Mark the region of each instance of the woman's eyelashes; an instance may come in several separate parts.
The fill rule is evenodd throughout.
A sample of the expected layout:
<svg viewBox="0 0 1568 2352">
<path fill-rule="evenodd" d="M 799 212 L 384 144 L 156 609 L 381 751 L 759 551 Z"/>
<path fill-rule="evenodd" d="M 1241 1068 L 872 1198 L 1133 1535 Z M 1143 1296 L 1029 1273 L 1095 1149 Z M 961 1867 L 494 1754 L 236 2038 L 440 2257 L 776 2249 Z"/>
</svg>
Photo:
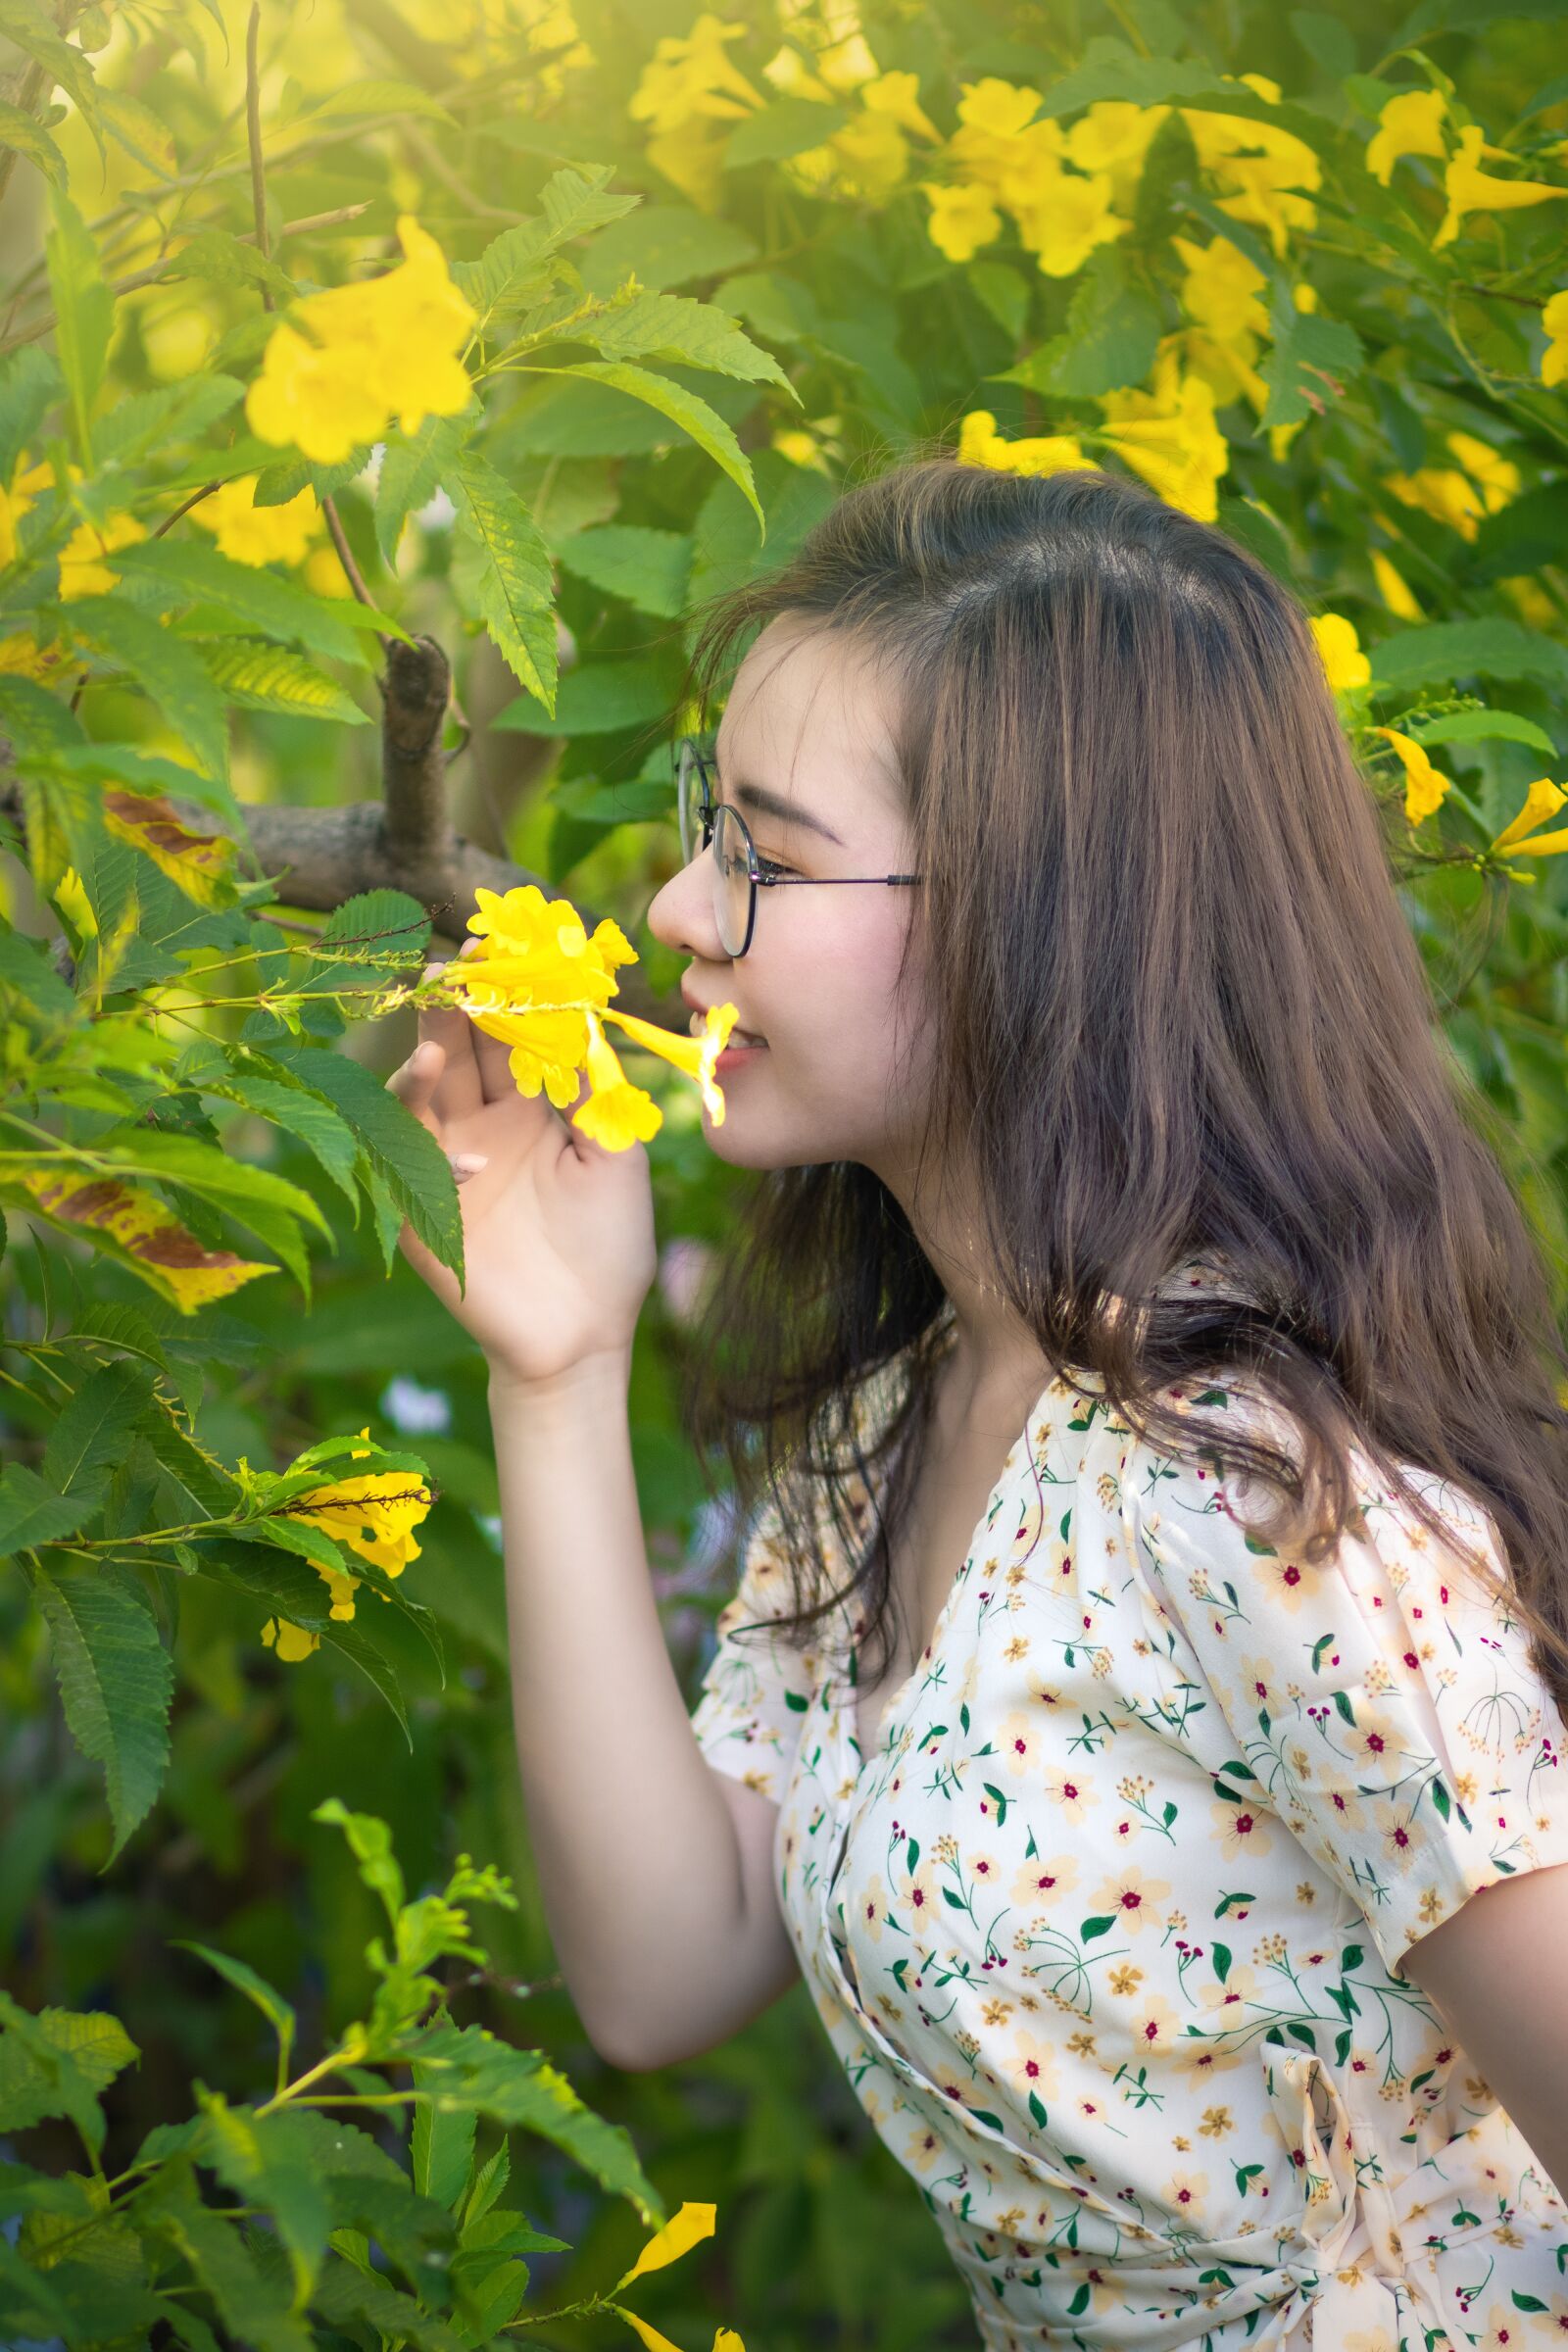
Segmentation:
<svg viewBox="0 0 1568 2352">
<path fill-rule="evenodd" d="M 793 869 L 758 855 L 758 864 L 760 872 L 768 875 L 780 875 L 790 873 Z"/>
</svg>

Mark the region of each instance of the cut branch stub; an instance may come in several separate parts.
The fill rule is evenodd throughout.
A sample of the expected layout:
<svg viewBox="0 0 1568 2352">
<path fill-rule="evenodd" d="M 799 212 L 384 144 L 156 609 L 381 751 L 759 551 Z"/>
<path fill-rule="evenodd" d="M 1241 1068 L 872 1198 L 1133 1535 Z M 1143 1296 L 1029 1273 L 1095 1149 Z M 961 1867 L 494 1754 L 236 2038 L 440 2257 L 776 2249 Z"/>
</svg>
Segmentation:
<svg viewBox="0 0 1568 2352">
<path fill-rule="evenodd" d="M 452 690 L 452 669 L 442 647 L 429 635 L 420 635 L 411 643 L 389 639 L 382 690 L 383 791 L 388 855 L 395 861 L 406 859 L 411 870 L 445 862 L 452 854 L 454 835 L 447 804 L 445 762 L 441 738 Z"/>
</svg>

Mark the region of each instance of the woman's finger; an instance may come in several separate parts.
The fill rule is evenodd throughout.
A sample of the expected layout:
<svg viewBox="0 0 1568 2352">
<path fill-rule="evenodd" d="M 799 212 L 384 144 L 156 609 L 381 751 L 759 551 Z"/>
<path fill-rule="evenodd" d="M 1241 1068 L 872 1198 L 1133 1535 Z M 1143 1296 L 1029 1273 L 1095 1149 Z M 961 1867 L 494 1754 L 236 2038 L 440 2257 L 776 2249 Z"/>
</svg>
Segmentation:
<svg viewBox="0 0 1568 2352">
<path fill-rule="evenodd" d="M 418 1031 L 421 1042 L 428 1040 L 441 1046 L 445 1056 L 439 1106 L 442 1116 L 456 1120 L 474 1115 L 482 1108 L 486 1098 L 473 1048 L 474 1033 L 466 1014 L 457 1006 L 423 1005 L 419 1008 Z M 426 964 L 422 977 L 427 979 L 445 967 L 438 961 Z"/>
<path fill-rule="evenodd" d="M 439 1124 L 431 1104 L 444 1071 L 446 1056 L 442 1047 L 434 1040 L 422 1039 L 405 1062 L 386 1080 L 387 1088 L 416 1116 L 433 1129 Z"/>
</svg>

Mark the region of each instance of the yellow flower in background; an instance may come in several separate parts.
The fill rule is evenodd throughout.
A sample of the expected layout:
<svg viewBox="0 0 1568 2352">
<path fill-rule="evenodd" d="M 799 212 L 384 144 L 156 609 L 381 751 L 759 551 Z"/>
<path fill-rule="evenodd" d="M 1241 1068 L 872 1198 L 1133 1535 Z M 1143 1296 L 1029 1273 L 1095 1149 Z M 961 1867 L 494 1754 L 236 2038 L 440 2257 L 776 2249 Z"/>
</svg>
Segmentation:
<svg viewBox="0 0 1568 2352">
<path fill-rule="evenodd" d="M 1206 522 L 1217 518 L 1217 484 L 1229 466 L 1229 445 L 1215 422 L 1215 396 L 1212 386 L 1196 373 L 1181 371 L 1180 354 L 1172 340 L 1159 352 L 1149 389 L 1116 391 L 1102 397 L 1104 444 L 1172 505 Z"/>
<path fill-rule="evenodd" d="M 36 496 L 53 481 L 53 469 L 47 462 L 28 466 L 26 451 L 18 455 L 9 486 L 0 484 L 0 570 L 17 562 L 19 550 L 17 525 L 36 502 Z M 79 479 L 80 468 L 72 467 L 72 474 Z"/>
<path fill-rule="evenodd" d="M 1553 387 L 1568 380 L 1568 287 L 1553 293 L 1542 310 L 1542 324 L 1548 337 L 1548 344 L 1542 360 L 1541 372 L 1544 385 Z"/>
<path fill-rule="evenodd" d="M 933 143 L 941 143 L 942 134 L 920 106 L 918 98 L 918 76 L 912 72 L 888 71 L 863 83 L 859 91 L 861 102 L 868 112 L 886 116 L 906 131 Z"/>
<path fill-rule="evenodd" d="M 778 17 L 781 27 L 794 42 L 809 48 L 820 79 L 833 95 L 850 94 L 878 74 L 878 65 L 864 39 L 857 0 L 779 0 Z"/>
<path fill-rule="evenodd" d="M 750 27 L 743 22 L 725 23 L 710 12 L 702 13 L 686 36 L 662 35 L 626 108 L 632 119 L 652 125 L 646 153 L 657 169 L 705 212 L 715 212 L 721 197 L 724 148 L 733 122 L 762 108 L 766 100 L 728 58 L 725 44 L 744 37 Z"/>
<path fill-rule="evenodd" d="M 1460 233 L 1461 222 L 1468 214 L 1524 208 L 1568 195 L 1568 189 L 1538 180 L 1506 179 L 1481 171 L 1481 154 L 1503 155 L 1508 151 L 1488 146 L 1480 127 L 1471 123 L 1459 131 L 1459 151 L 1448 163 L 1444 179 L 1448 208 L 1433 239 L 1434 252 L 1448 244 Z"/>
<path fill-rule="evenodd" d="M 1440 808 L 1448 788 L 1448 780 L 1435 768 L 1423 747 L 1412 738 L 1391 727 L 1377 727 L 1374 732 L 1389 742 L 1399 759 L 1405 777 L 1404 810 L 1408 823 L 1418 824 Z"/>
<path fill-rule="evenodd" d="M 276 561 L 294 565 L 304 562 L 311 540 L 322 528 L 322 516 L 314 491 L 309 485 L 282 505 L 258 508 L 253 501 L 260 474 L 252 473 L 232 478 L 190 510 L 194 522 L 216 534 L 220 552 L 234 562 L 258 567 Z"/>
<path fill-rule="evenodd" d="M 1209 328 L 1216 337 L 1225 341 L 1246 334 L 1264 336 L 1269 332 L 1268 311 L 1257 298 L 1268 280 L 1229 238 L 1216 235 L 1205 248 L 1178 234 L 1170 239 L 1187 271 L 1181 289 L 1181 303 L 1191 318 Z"/>
<path fill-rule="evenodd" d="M 319 1648 L 319 1635 L 303 1629 L 288 1620 L 271 1618 L 262 1627 L 261 1638 L 265 1646 L 275 1646 L 278 1659 L 291 1663 L 300 1662 Z"/>
<path fill-rule="evenodd" d="M 1179 111 L 1192 135 L 1201 168 L 1229 186 L 1230 192 L 1218 198 L 1219 209 L 1237 220 L 1265 229 L 1277 258 L 1282 258 L 1292 228 L 1311 229 L 1316 224 L 1316 207 L 1298 191 L 1320 186 L 1321 170 L 1314 150 L 1295 134 L 1261 121 L 1182 107 Z M 1271 104 L 1279 103 L 1279 86 L 1257 74 L 1237 77 Z"/>
<path fill-rule="evenodd" d="M 1310 626 L 1320 652 L 1330 686 L 1336 694 L 1367 684 L 1372 674 L 1369 660 L 1359 649 L 1358 635 L 1353 624 L 1345 616 L 1330 612 L 1311 617 Z"/>
<path fill-rule="evenodd" d="M 1486 512 L 1496 513 L 1519 493 L 1521 478 L 1518 466 L 1498 453 L 1491 444 L 1461 430 L 1452 430 L 1446 435 L 1446 445 L 1458 460 L 1469 477 L 1479 487 Z"/>
<path fill-rule="evenodd" d="M 969 412 L 960 424 L 957 457 L 961 464 L 984 466 L 1024 474 L 1043 474 L 1067 469 L 1099 469 L 1094 460 L 1085 457 L 1078 439 L 1069 435 L 1024 438 L 1009 442 L 998 432 L 994 414 L 981 410 Z"/>
<path fill-rule="evenodd" d="M 1558 620 L 1558 607 L 1549 593 L 1534 574 L 1503 576 L 1495 582 L 1528 626 L 1538 629 L 1555 628 Z"/>
<path fill-rule="evenodd" d="M 1549 779 L 1541 778 L 1529 785 L 1525 803 L 1518 814 L 1494 839 L 1491 846 L 1494 852 L 1508 851 L 1512 856 L 1558 855 L 1568 851 L 1568 827 L 1525 840 L 1534 827 L 1568 805 L 1568 792 Z"/>
<path fill-rule="evenodd" d="M 324 289 L 294 305 L 292 319 L 275 327 L 244 405 L 247 420 L 260 439 L 293 446 L 318 464 L 340 462 L 358 445 L 383 437 L 394 418 L 406 434 L 416 431 L 427 416 L 459 416 L 472 399 L 471 382 L 458 356 L 477 320 L 475 312 L 452 281 L 441 249 L 409 213 L 397 220 L 406 261 L 373 278 Z"/>
<path fill-rule="evenodd" d="M 113 512 L 102 529 L 89 521 L 77 526 L 59 555 L 60 579 L 59 598 L 63 602 L 85 596 L 109 594 L 122 576 L 103 560 L 117 549 L 146 540 L 146 529 L 130 513 Z"/>
<path fill-rule="evenodd" d="M 1144 108 L 1127 101 L 1095 101 L 1065 134 L 1065 158 L 1085 173 L 1110 172 L 1115 203 L 1128 204 L 1135 195 L 1151 141 L 1171 110 L 1166 104 Z"/>
<path fill-rule="evenodd" d="M 1422 467 L 1413 474 L 1394 473 L 1384 477 L 1385 486 L 1405 505 L 1426 513 L 1459 532 L 1468 541 L 1476 538 L 1483 510 L 1482 495 L 1466 474 L 1455 468 Z"/>
<path fill-rule="evenodd" d="M 1391 98 L 1379 112 L 1378 128 L 1369 141 L 1364 158 L 1368 172 L 1388 187 L 1395 163 L 1403 156 L 1427 157 L 1443 160 L 1446 152 L 1443 129 L 1447 103 L 1442 91 L 1431 89 L 1402 92 Z"/>
<path fill-rule="evenodd" d="M 1373 549 L 1370 553 L 1370 564 L 1381 594 L 1390 611 L 1399 617 L 1414 621 L 1425 619 L 1424 611 L 1389 557 L 1381 550 Z"/>
<path fill-rule="evenodd" d="M 1035 202 L 1019 206 L 1016 214 L 1021 241 L 1037 258 L 1039 268 L 1045 274 L 1060 277 L 1076 274 L 1094 249 L 1129 233 L 1132 222 L 1111 213 L 1112 183 L 1108 172 L 1086 177 L 1065 172 L 1058 173 Z"/>
<path fill-rule="evenodd" d="M 72 659 L 64 648 L 54 647 L 41 650 L 31 632 L 19 631 L 0 639 L 0 675 L 19 675 L 46 683 L 56 677 Z"/>
<path fill-rule="evenodd" d="M 1004 222 L 986 191 L 979 184 L 949 186 L 923 181 L 918 184 L 933 206 L 926 225 L 932 241 L 948 260 L 957 264 L 968 261 L 979 248 L 1000 236 Z"/>
<path fill-rule="evenodd" d="M 1042 100 L 1042 92 L 1027 85 L 1014 85 L 997 76 L 985 76 L 977 81 L 960 83 L 960 96 L 956 110 L 960 123 L 978 140 L 988 138 L 1002 143 L 1020 135 L 1033 118 Z"/>
</svg>

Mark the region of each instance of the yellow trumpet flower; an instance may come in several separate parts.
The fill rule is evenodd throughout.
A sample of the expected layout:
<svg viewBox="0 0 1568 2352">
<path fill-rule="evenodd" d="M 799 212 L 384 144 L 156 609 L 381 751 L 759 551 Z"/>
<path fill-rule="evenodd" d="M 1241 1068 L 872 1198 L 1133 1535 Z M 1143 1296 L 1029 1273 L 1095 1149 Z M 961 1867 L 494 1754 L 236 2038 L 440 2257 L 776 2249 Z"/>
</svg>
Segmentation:
<svg viewBox="0 0 1568 2352">
<path fill-rule="evenodd" d="M 1558 855 L 1568 849 L 1568 827 L 1528 840 L 1522 838 L 1544 819 L 1557 813 L 1568 802 L 1568 792 L 1549 779 L 1540 778 L 1529 785 L 1524 806 L 1515 817 L 1490 844 L 1494 853 L 1507 851 L 1516 856 Z"/>
<path fill-rule="evenodd" d="M 1412 738 L 1385 725 L 1373 731 L 1388 741 L 1399 759 L 1405 774 L 1405 816 L 1413 826 L 1437 811 L 1447 791 L 1449 781 L 1435 768 L 1423 747 Z"/>
<path fill-rule="evenodd" d="M 1480 126 L 1466 125 L 1459 134 L 1459 152 L 1447 165 L 1444 180 L 1448 207 L 1432 243 L 1434 252 L 1457 237 L 1464 215 L 1475 211 L 1491 212 L 1528 207 L 1555 198 L 1568 196 L 1568 188 L 1529 179 L 1506 179 L 1482 172 L 1478 165 L 1482 152 L 1502 153 L 1487 146 Z"/>
</svg>

